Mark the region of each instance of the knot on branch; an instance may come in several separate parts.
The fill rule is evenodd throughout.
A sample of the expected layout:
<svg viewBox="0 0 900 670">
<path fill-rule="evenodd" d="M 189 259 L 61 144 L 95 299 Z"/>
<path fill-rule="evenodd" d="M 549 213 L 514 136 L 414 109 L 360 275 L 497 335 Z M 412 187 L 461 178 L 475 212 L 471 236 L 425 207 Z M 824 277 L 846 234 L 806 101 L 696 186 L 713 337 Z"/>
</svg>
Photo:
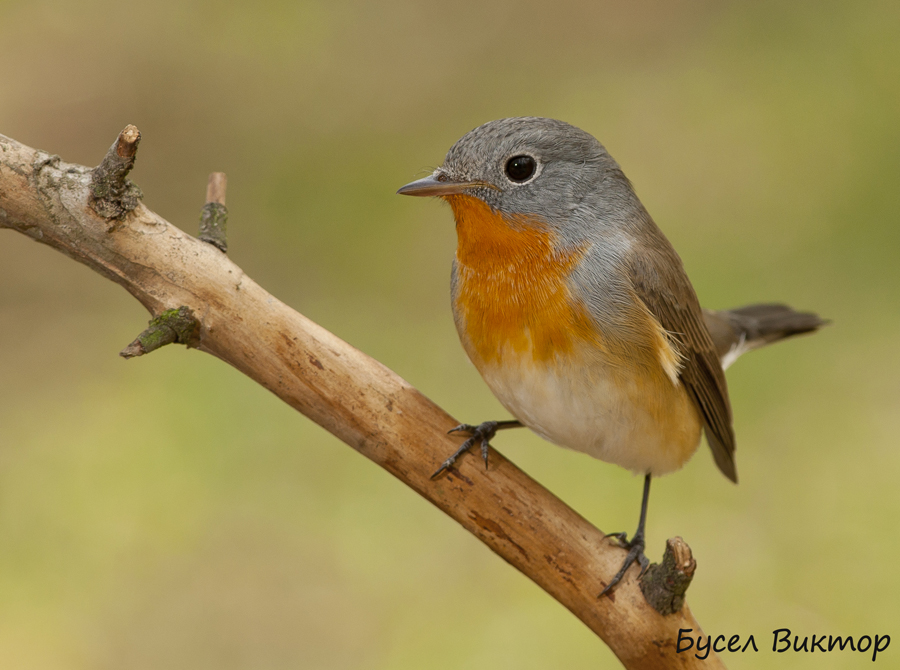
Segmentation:
<svg viewBox="0 0 900 670">
<path fill-rule="evenodd" d="M 689 547 L 680 536 L 667 540 L 662 564 L 652 564 L 640 580 L 640 587 L 648 603 L 661 614 L 668 615 L 679 611 L 683 605 L 686 591 L 692 580 L 696 569 L 696 562 Z"/>
<path fill-rule="evenodd" d="M 119 354 L 126 359 L 146 354 L 168 344 L 175 343 L 183 344 L 189 347 L 195 347 L 199 342 L 199 329 L 200 325 L 190 308 L 183 306 L 176 309 L 167 310 L 152 320 L 144 331 Z"/>
<path fill-rule="evenodd" d="M 91 193 L 89 200 L 90 205 L 97 214 L 108 219 L 121 219 L 129 212 L 136 208 L 143 195 L 139 187 L 126 178 L 134 165 L 136 153 L 141 137 L 139 130 L 134 125 L 128 125 L 120 134 L 100 164 L 93 169 L 90 189 Z"/>
</svg>

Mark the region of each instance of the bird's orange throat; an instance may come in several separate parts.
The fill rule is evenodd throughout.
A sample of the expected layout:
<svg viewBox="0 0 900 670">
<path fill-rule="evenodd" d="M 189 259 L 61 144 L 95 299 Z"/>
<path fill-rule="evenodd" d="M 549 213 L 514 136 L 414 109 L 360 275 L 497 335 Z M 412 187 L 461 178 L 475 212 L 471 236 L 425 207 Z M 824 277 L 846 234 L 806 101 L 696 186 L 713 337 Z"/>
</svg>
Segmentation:
<svg viewBox="0 0 900 670">
<path fill-rule="evenodd" d="M 537 217 L 505 217 L 478 198 L 464 195 L 446 196 L 454 214 L 458 236 L 457 261 L 457 287 L 453 305 L 463 342 L 476 363 L 497 363 L 509 356 L 535 361 L 548 361 L 555 356 L 569 353 L 580 339 L 603 347 L 586 311 L 570 297 L 566 279 L 584 254 L 585 248 L 562 248 L 552 230 Z"/>
</svg>

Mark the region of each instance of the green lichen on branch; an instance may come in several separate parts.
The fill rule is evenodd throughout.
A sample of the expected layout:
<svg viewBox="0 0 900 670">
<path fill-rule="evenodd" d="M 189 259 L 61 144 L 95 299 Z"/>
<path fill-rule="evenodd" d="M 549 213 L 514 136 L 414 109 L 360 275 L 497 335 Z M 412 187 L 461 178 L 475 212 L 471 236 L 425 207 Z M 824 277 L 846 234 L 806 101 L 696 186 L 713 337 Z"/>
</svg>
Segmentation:
<svg viewBox="0 0 900 670">
<path fill-rule="evenodd" d="M 201 215 L 199 239 L 215 246 L 224 252 L 227 252 L 227 219 L 228 215 L 227 208 L 222 204 L 214 202 L 207 202 L 203 207 Z"/>
<path fill-rule="evenodd" d="M 143 195 L 139 187 L 126 177 L 134 165 L 137 148 L 140 141 L 140 133 L 135 126 L 129 125 L 123 130 L 102 161 L 92 172 L 89 203 L 93 210 L 105 218 L 117 220 L 122 218 L 129 212 L 136 208 Z"/>
<path fill-rule="evenodd" d="M 689 547 L 680 536 L 667 540 L 667 542 L 662 564 L 652 564 L 640 580 L 640 587 L 648 603 L 661 614 L 668 615 L 680 611 L 685 599 L 685 594 L 693 578 L 696 568 L 696 562 Z"/>
<path fill-rule="evenodd" d="M 175 343 L 183 344 L 189 347 L 195 347 L 199 342 L 199 331 L 200 325 L 190 308 L 183 306 L 178 308 L 165 311 L 151 321 L 146 329 L 127 347 L 119 355 L 125 358 L 130 358 L 146 354 L 168 344 Z"/>
</svg>

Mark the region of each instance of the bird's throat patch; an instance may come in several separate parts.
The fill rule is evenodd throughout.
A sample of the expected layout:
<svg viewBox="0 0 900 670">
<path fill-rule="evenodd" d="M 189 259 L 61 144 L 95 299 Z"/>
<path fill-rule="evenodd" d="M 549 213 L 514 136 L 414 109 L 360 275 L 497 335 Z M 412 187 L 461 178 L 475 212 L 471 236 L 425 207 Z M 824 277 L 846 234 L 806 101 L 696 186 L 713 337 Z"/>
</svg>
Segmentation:
<svg viewBox="0 0 900 670">
<path fill-rule="evenodd" d="M 572 298 L 566 280 L 586 251 L 584 247 L 562 249 L 554 232 L 539 217 L 505 216 L 477 198 L 465 195 L 446 196 L 454 212 L 458 237 L 457 260 L 457 287 L 454 306 L 466 347 L 485 363 L 498 362 L 506 356 L 529 357 L 534 361 L 548 361 L 557 355 L 569 353 L 578 341 L 587 341 L 600 348 L 605 348 L 585 309 Z"/>
</svg>

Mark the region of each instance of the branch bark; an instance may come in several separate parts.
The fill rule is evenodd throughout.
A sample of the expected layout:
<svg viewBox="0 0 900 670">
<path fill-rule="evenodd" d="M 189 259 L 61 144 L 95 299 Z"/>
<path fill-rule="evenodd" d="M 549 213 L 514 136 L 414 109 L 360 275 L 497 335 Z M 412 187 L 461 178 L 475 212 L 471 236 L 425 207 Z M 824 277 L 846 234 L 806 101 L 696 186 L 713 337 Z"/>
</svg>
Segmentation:
<svg viewBox="0 0 900 670">
<path fill-rule="evenodd" d="M 614 542 L 498 453 L 493 451 L 487 472 L 478 458 L 467 458 L 445 476 L 432 481 L 429 474 L 459 442 L 446 431 L 459 423 L 390 370 L 266 293 L 220 250 L 179 230 L 140 203 L 140 190 L 123 178 L 133 164 L 140 133 L 129 125 L 97 170 L 74 165 L 0 135 L 0 228 L 14 229 L 58 250 L 123 286 L 156 317 L 186 307 L 199 325 L 190 344 L 234 366 L 421 494 L 569 609 L 608 644 L 627 669 L 725 667 L 713 653 L 702 662 L 691 653 L 675 653 L 679 629 L 692 628 L 695 639 L 702 631 L 686 605 L 665 617 L 644 599 L 633 568 L 609 597 L 597 598 L 605 583 L 617 570 L 625 554 Z"/>
</svg>

